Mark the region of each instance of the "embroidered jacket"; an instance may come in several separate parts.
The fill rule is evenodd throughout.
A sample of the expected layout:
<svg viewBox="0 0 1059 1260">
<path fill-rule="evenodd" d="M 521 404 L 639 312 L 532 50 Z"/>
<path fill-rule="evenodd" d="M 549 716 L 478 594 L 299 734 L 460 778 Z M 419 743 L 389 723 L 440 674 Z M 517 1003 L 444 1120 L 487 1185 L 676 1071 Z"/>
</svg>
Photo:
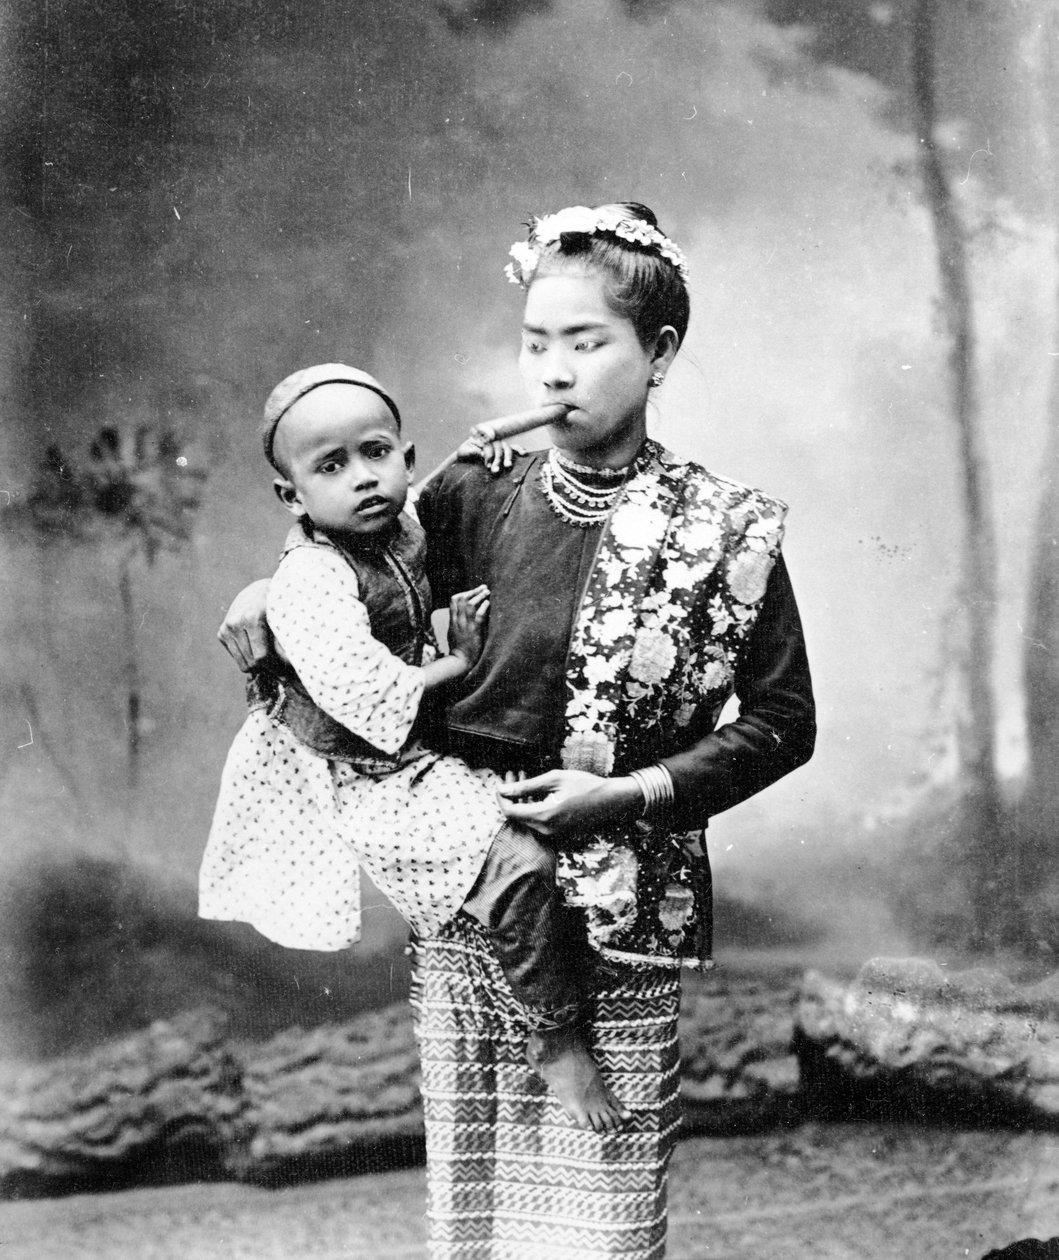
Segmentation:
<svg viewBox="0 0 1059 1260">
<path fill-rule="evenodd" d="M 683 731 L 694 721 L 712 730 L 733 690 L 740 650 L 754 624 L 782 541 L 786 504 L 682 462 L 651 442 L 641 452 L 620 501 L 611 513 L 581 606 L 568 659 L 566 735 L 561 752 L 562 766 L 608 776 L 664 759 L 681 748 Z M 586 909 L 590 938 L 606 952 L 653 955 L 657 960 L 682 955 L 694 944 L 696 954 L 705 955 L 709 873 L 700 836 L 658 825 L 608 829 L 559 859 L 559 881 L 570 903 Z"/>
<path fill-rule="evenodd" d="M 594 551 L 567 526 L 556 530 L 533 476 L 540 457 L 520 460 L 507 483 L 489 485 L 486 473 L 456 468 L 426 488 L 418 509 L 428 533 L 432 585 L 436 595 L 483 580 L 492 586 L 491 636 L 497 665 L 468 680 L 467 695 L 454 705 L 448 726 L 453 748 L 474 759 L 476 744 L 487 763 L 519 741 L 521 714 L 494 701 L 503 664 L 534 693 L 537 674 L 564 651 L 565 705 L 554 733 L 550 763 L 614 775 L 661 760 L 673 775 L 677 803 L 668 827 L 636 824 L 578 837 L 560 857 L 560 880 L 569 902 L 585 908 L 591 939 L 607 954 L 665 964 L 709 957 L 711 924 L 709 868 L 700 830 L 709 817 L 763 788 L 809 758 L 815 734 L 812 693 L 796 607 L 780 556 L 785 504 L 714 475 L 648 441 Z M 548 600 L 561 589 L 577 612 L 566 622 L 556 608 L 556 641 L 542 645 L 542 660 L 505 659 L 504 638 L 517 642 L 518 603 Z M 721 709 L 734 690 L 740 701 L 740 717 L 714 731 Z M 534 552 L 524 535 L 540 531 Z M 485 706 L 476 703 L 476 689 L 492 699 Z M 549 760 L 542 755 L 526 768 L 538 769 Z M 512 558 L 519 572 L 505 572 Z"/>
</svg>

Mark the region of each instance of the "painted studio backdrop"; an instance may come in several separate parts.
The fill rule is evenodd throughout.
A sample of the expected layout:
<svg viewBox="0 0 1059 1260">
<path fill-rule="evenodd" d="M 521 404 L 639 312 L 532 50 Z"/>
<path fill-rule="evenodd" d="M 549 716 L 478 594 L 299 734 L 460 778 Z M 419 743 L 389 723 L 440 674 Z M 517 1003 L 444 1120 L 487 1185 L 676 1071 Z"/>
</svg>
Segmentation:
<svg viewBox="0 0 1059 1260">
<path fill-rule="evenodd" d="M 693 320 L 686 348 L 653 405 L 653 433 L 684 454 L 791 502 L 787 551 L 806 625 L 823 726 L 815 760 L 765 795 L 716 820 L 709 833 L 721 898 L 720 949 L 806 946 L 853 964 L 875 952 L 1006 950 L 1047 963 L 1059 943 L 1054 917 L 1059 594 L 1054 434 L 1056 331 L 1056 33 L 1046 0 L 873 0 L 400 0 L 292 5 L 276 0 L 125 0 L 36 4 L 13 3 L 4 22 L 0 483 L 3 597 L 0 601 L 1 1052 L 9 1058 L 49 1057 L 204 1000 L 225 1002 L 244 1032 L 283 1018 L 307 1022 L 403 994 L 402 925 L 377 895 L 358 951 L 321 962 L 296 992 L 297 967 L 249 933 L 195 924 L 194 885 L 224 755 L 242 715 L 241 679 L 213 637 L 233 592 L 271 570 L 286 529 L 255 434 L 262 401 L 276 380 L 305 363 L 345 360 L 379 375 L 397 395 L 424 471 L 458 443 L 470 424 L 524 405 L 515 364 L 521 300 L 501 269 L 527 218 L 569 204 L 641 199 L 690 257 Z"/>
</svg>

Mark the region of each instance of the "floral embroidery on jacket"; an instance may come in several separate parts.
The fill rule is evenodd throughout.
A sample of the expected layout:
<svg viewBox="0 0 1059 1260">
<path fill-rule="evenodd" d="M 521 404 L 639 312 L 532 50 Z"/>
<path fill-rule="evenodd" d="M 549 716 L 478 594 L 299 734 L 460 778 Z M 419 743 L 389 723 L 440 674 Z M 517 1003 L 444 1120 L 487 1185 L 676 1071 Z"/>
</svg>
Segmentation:
<svg viewBox="0 0 1059 1260">
<path fill-rule="evenodd" d="M 686 728 L 712 729 L 733 690 L 740 652 L 755 621 L 781 543 L 786 504 L 716 476 L 647 441 L 605 529 L 578 616 L 568 661 L 563 766 L 607 776 L 649 764 L 690 744 Z M 646 955 L 675 962 L 696 950 L 708 912 L 708 869 L 698 833 L 688 835 L 642 824 L 598 832 L 576 851 L 560 853 L 559 881 L 570 904 L 585 906 L 590 940 L 605 953 Z"/>
</svg>

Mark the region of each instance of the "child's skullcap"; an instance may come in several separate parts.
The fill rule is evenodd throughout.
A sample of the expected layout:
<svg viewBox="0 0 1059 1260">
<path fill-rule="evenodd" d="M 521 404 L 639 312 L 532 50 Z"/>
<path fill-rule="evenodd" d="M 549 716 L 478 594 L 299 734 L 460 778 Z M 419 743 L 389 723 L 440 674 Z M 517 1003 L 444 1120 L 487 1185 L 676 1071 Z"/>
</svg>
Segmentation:
<svg viewBox="0 0 1059 1260">
<path fill-rule="evenodd" d="M 367 373 L 343 364 L 331 363 L 304 368 L 288 376 L 273 389 L 265 403 L 261 433 L 266 459 L 279 471 L 273 452 L 276 429 L 281 419 L 297 400 L 319 386 L 335 383 L 355 385 L 372 391 L 382 398 L 392 412 L 399 431 L 401 424 L 400 413 L 393 399 L 380 383 Z"/>
</svg>

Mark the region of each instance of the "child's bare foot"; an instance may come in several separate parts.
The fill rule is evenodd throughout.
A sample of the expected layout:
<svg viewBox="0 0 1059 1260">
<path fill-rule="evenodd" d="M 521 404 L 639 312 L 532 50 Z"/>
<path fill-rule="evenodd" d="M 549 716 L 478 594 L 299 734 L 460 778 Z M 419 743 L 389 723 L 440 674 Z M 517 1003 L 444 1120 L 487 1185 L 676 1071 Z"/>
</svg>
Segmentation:
<svg viewBox="0 0 1059 1260">
<path fill-rule="evenodd" d="M 573 1027 L 551 1031 L 531 1033 L 527 1043 L 527 1058 L 531 1066 L 538 1072 L 579 1127 L 602 1133 L 617 1131 L 632 1115 L 616 1097 L 604 1082 L 579 1030 Z"/>
</svg>

